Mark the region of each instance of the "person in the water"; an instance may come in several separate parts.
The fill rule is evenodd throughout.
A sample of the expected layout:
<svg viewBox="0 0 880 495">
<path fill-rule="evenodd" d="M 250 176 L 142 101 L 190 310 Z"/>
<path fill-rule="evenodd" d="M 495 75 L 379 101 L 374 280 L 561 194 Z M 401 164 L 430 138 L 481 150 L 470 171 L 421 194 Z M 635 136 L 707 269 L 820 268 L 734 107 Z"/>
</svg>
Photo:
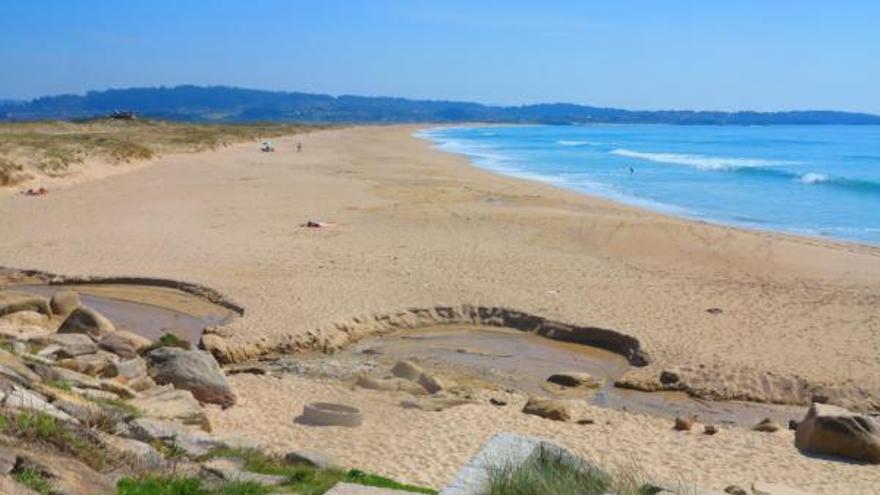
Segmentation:
<svg viewBox="0 0 880 495">
<path fill-rule="evenodd" d="M 630 175 L 634 174 L 634 168 L 630 166 L 629 168 L 628 166 L 628 168 Z"/>
</svg>

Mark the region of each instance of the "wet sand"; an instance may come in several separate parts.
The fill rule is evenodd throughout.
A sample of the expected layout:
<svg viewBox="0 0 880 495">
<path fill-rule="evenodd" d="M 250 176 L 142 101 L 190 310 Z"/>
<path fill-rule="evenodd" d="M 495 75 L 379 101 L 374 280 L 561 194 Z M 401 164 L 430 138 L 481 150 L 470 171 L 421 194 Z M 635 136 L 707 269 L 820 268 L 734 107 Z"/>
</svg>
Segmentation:
<svg viewBox="0 0 880 495">
<path fill-rule="evenodd" d="M 133 172 L 59 189 L 39 198 L 0 197 L 0 265 L 83 275 L 130 275 L 184 280 L 214 288 L 246 308 L 245 316 L 220 330 L 220 339 L 240 358 L 304 348 L 335 348 L 368 335 L 396 316 L 417 326 L 404 310 L 467 304 L 511 308 L 565 322 L 610 329 L 637 338 L 657 368 L 686 365 L 705 371 L 708 386 L 733 390 L 756 381 L 742 370 L 799 377 L 816 382 L 862 387 L 854 397 L 864 405 L 880 395 L 880 252 L 877 248 L 690 222 L 619 205 L 540 184 L 498 176 L 471 167 L 465 159 L 431 150 L 429 143 L 411 137 L 416 127 L 345 128 L 275 140 L 277 153 L 261 154 L 253 143 L 195 155 L 170 156 Z M 795 451 L 787 434 L 757 439 L 749 432 L 721 436 L 736 449 L 709 440 L 671 435 L 666 421 L 643 429 L 644 420 L 613 412 L 622 428 L 582 440 L 570 425 L 548 425 L 511 414 L 513 423 L 540 434 L 560 427 L 569 444 L 619 446 L 621 456 L 630 451 L 649 466 L 693 472 L 702 478 L 747 478 L 786 481 L 824 493 L 863 482 L 863 494 L 877 486 L 880 476 L 877 469 L 806 458 Z M 396 422 L 414 432 L 395 440 L 382 471 L 393 475 L 397 465 L 410 480 L 440 481 L 479 444 L 479 437 L 508 426 L 504 421 L 449 423 L 441 416 L 418 416 L 419 420 Z M 335 385 L 286 389 L 277 406 L 265 407 L 278 392 L 272 382 L 236 377 L 242 404 L 216 416 L 219 428 L 261 434 L 269 427 L 288 428 L 302 398 L 336 392 Z M 457 428 L 435 446 L 415 433 L 430 417 Z M 319 448 L 324 434 L 285 430 L 286 442 Z M 429 453 L 413 460 L 425 474 L 415 477 L 416 465 L 403 468 L 399 456 L 421 450 Z M 363 450 L 352 450 L 349 459 L 374 465 L 384 461 Z M 315 230 L 299 226 L 310 219 L 335 222 L 335 226 Z M 297 140 L 305 144 L 304 153 L 293 152 Z M 475 417 L 492 417 L 482 409 L 470 413 Z M 761 454 L 769 441 L 777 447 Z"/>
</svg>

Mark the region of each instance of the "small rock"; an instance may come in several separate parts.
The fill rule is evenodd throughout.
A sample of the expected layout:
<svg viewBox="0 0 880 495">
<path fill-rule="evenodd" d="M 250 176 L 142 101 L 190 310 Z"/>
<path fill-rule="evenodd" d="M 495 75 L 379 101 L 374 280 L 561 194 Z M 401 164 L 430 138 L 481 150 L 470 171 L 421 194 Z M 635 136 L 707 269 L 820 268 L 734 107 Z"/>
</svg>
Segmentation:
<svg viewBox="0 0 880 495">
<path fill-rule="evenodd" d="M 590 375 L 588 373 L 576 372 L 564 372 L 551 375 L 547 380 L 548 382 L 553 383 L 567 387 L 580 387 L 597 388 L 602 385 Z"/>
<path fill-rule="evenodd" d="M 408 409 L 419 409 L 424 411 L 439 412 L 453 407 L 470 404 L 475 404 L 476 402 L 470 399 L 454 397 L 424 397 L 418 398 L 414 397 L 410 397 L 401 401 L 401 406 Z"/>
<path fill-rule="evenodd" d="M 364 375 L 358 377 L 355 385 L 367 389 L 373 390 L 400 391 L 416 395 L 425 395 L 427 392 L 423 386 L 408 380 L 401 378 L 389 378 L 385 379 L 366 376 Z"/>
<path fill-rule="evenodd" d="M 697 415 L 692 415 L 687 417 L 676 416 L 674 423 L 674 429 L 678 431 L 690 431 L 697 419 Z"/>
<path fill-rule="evenodd" d="M 81 333 L 86 334 L 96 339 L 99 339 L 106 335 L 115 331 L 115 327 L 111 321 L 95 310 L 84 306 L 80 306 L 71 312 L 58 330 L 58 333 Z"/>
<path fill-rule="evenodd" d="M 706 310 L 707 313 L 715 315 L 723 313 L 723 311 L 721 308 L 713 307 L 711 308 L 706 309 Z"/>
<path fill-rule="evenodd" d="M 507 405 L 506 401 L 494 398 L 490 398 L 489 401 L 490 404 L 496 406 L 502 407 Z"/>
<path fill-rule="evenodd" d="M 428 393 L 433 394 L 438 392 L 449 388 L 449 385 L 437 377 L 433 375 L 426 373 L 422 373 L 418 380 L 418 384 L 422 386 Z"/>
<path fill-rule="evenodd" d="M 789 420 L 788 425 L 788 429 L 794 431 L 796 431 L 799 425 L 799 422 L 796 420 Z"/>
<path fill-rule="evenodd" d="M 73 290 L 64 289 L 54 292 L 50 299 L 49 304 L 53 314 L 66 317 L 73 311 L 81 306 L 79 295 Z"/>
<path fill-rule="evenodd" d="M 811 495 L 809 493 L 783 485 L 773 484 L 769 483 L 755 482 L 752 486 L 752 495 Z"/>
<path fill-rule="evenodd" d="M 745 489 L 737 485 L 729 485 L 724 489 L 724 493 L 732 495 L 750 495 Z"/>
<path fill-rule="evenodd" d="M 164 347 L 151 351 L 146 355 L 149 362 L 149 374 L 157 384 L 170 384 L 179 389 L 189 390 L 195 398 L 202 402 L 218 404 L 224 407 L 229 407 L 235 404 L 236 398 L 222 370 L 214 357 L 208 352 L 196 350 L 187 350 L 171 347 Z"/>
<path fill-rule="evenodd" d="M 396 363 L 391 370 L 391 373 L 395 376 L 415 382 L 417 382 L 424 371 L 417 365 L 411 361 L 403 360 Z"/>
<path fill-rule="evenodd" d="M 534 415 L 548 419 L 559 421 L 569 421 L 572 417 L 570 406 L 566 401 L 549 399 L 530 398 L 522 410 L 526 414 Z"/>
<path fill-rule="evenodd" d="M 772 433 L 777 431 L 781 428 L 776 422 L 769 418 L 765 418 L 759 422 L 759 423 L 752 427 L 752 430 L 761 432 L 765 432 Z"/>
<path fill-rule="evenodd" d="M 714 435 L 718 432 L 718 428 L 714 425 L 708 424 L 710 425 L 705 425 L 704 430 L 704 434 L 709 435 Z"/>
<path fill-rule="evenodd" d="M 667 385 L 678 383 L 680 380 L 680 376 L 676 371 L 668 370 L 663 370 L 660 375 L 659 379 L 662 384 Z"/>
<path fill-rule="evenodd" d="M 137 357 L 140 351 L 150 346 L 153 343 L 148 339 L 132 332 L 125 330 L 120 330 L 107 334 L 100 341 L 100 346 L 104 349 L 126 359 Z"/>
<path fill-rule="evenodd" d="M 305 465 L 317 468 L 323 470 L 340 468 L 340 464 L 331 457 L 324 453 L 314 450 L 302 449 L 289 452 L 285 457 L 286 462 L 296 465 Z"/>
<path fill-rule="evenodd" d="M 595 421 L 592 419 L 581 419 L 576 421 L 576 423 L 580 425 L 591 425 L 595 424 Z"/>
</svg>

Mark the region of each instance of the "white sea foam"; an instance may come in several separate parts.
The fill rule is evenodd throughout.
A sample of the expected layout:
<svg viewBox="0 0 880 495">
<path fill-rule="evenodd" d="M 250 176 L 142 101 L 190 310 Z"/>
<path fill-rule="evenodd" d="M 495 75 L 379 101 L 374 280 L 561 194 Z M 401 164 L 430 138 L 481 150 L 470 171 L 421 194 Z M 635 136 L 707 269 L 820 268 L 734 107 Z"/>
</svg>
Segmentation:
<svg viewBox="0 0 880 495">
<path fill-rule="evenodd" d="M 828 176 L 820 173 L 816 173 L 810 172 L 802 175 L 799 180 L 803 183 L 808 184 L 812 184 L 826 182 L 830 180 Z"/>
<path fill-rule="evenodd" d="M 624 149 L 614 149 L 608 153 L 615 155 L 661 163 L 684 165 L 704 170 L 726 170 L 750 167 L 760 167 L 795 163 L 788 161 L 781 161 L 747 158 L 715 157 L 696 154 L 658 153 L 641 152 Z"/>
<path fill-rule="evenodd" d="M 556 143 L 563 146 L 570 146 L 574 147 L 579 146 L 594 145 L 596 144 L 589 141 L 569 140 L 557 140 Z"/>
</svg>

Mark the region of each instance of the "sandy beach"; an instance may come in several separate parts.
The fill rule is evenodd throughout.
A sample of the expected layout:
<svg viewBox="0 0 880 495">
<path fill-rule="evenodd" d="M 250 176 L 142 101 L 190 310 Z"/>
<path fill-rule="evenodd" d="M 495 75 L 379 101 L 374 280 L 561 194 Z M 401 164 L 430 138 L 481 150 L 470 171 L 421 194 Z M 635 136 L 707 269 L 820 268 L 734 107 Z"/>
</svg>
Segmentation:
<svg viewBox="0 0 880 495">
<path fill-rule="evenodd" d="M 880 248 L 684 221 L 531 182 L 498 176 L 472 167 L 465 158 L 432 150 L 428 142 L 412 137 L 418 126 L 338 128 L 275 140 L 277 153 L 259 153 L 255 143 L 237 144 L 218 151 L 166 156 L 130 172 L 56 188 L 43 197 L 0 196 L 0 266 L 43 270 L 67 275 L 140 276 L 181 280 L 214 288 L 246 309 L 243 317 L 215 331 L 217 350 L 236 361 L 278 352 L 338 348 L 388 325 L 421 326 L 408 309 L 425 309 L 435 320 L 437 307 L 473 306 L 511 309 L 571 324 L 605 328 L 637 339 L 651 364 L 635 371 L 633 381 L 652 381 L 661 369 L 677 368 L 708 395 L 762 399 L 797 398 L 818 390 L 836 402 L 860 409 L 878 408 L 880 393 Z M 877 467 L 806 457 L 793 448 L 791 431 L 764 434 L 733 429 L 712 437 L 672 432 L 668 421 L 579 405 L 597 425 L 561 424 L 522 415 L 518 409 L 469 404 L 438 413 L 399 409 L 396 397 L 351 389 L 349 385 L 290 376 L 282 379 L 237 375 L 232 378 L 241 400 L 234 408 L 211 413 L 217 430 L 249 433 L 277 449 L 294 446 L 326 449 L 347 463 L 416 483 L 441 486 L 492 432 L 511 430 L 546 436 L 591 457 L 617 464 L 630 458 L 649 473 L 665 479 L 680 478 L 714 488 L 755 480 L 779 482 L 821 493 L 874 493 L 880 479 Z M 329 397 L 342 398 L 387 421 L 369 421 L 359 430 L 311 429 L 291 422 L 305 401 Z M 318 229 L 301 227 L 308 219 L 334 223 Z"/>
</svg>

